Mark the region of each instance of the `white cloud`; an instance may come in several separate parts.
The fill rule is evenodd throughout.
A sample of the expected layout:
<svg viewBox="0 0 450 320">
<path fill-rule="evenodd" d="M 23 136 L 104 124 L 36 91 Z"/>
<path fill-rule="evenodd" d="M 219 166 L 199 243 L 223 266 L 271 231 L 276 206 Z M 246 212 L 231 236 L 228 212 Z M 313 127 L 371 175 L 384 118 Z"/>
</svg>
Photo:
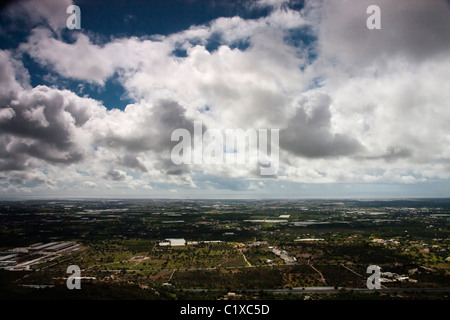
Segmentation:
<svg viewBox="0 0 450 320">
<path fill-rule="evenodd" d="M 5 108 L 0 110 L 0 124 L 3 121 L 7 121 L 14 117 L 15 115 L 14 109 L 10 108 Z"/>
<path fill-rule="evenodd" d="M 66 21 L 69 16 L 66 12 L 66 9 L 73 4 L 73 0 L 26 0 L 22 1 L 16 1 L 6 7 L 6 14 L 10 16 L 12 19 L 21 21 L 19 22 L 32 25 L 44 22 L 54 31 L 66 27 Z"/>
<path fill-rule="evenodd" d="M 88 36 L 81 33 L 74 33 L 75 42 L 72 44 L 66 43 L 54 37 L 49 30 L 42 28 L 35 28 L 26 43 L 21 44 L 20 50 L 28 53 L 40 63 L 45 66 L 50 66 L 62 76 L 96 83 L 103 85 L 105 81 L 109 78 L 116 72 L 129 69 L 134 70 L 141 63 L 150 57 L 154 60 L 159 56 L 167 54 L 168 49 L 163 43 L 146 40 L 140 40 L 132 38 L 128 39 L 120 39 L 114 40 L 104 45 L 99 45 L 92 43 Z M 151 63 L 151 60 L 146 62 Z"/>
<path fill-rule="evenodd" d="M 415 0 L 407 1 L 379 1 L 382 12 L 382 30 L 368 30 L 365 26 L 367 0 L 349 4 L 345 1 L 307 3 L 302 12 L 289 9 L 284 1 L 265 1 L 258 3 L 274 7 L 269 15 L 260 19 L 219 18 L 206 25 L 192 27 L 176 34 L 146 38 L 119 38 L 100 45 L 83 33 L 75 33 L 74 43 L 66 43 L 45 28 L 36 28 L 19 49 L 62 77 L 102 85 L 115 74 L 133 102 L 123 110 L 108 110 L 97 101 L 63 90 L 41 86 L 31 88 L 26 76 L 19 80 L 23 65 L 7 51 L 0 51 L 0 159 L 1 181 L 8 181 L 7 192 L 37 188 L 95 189 L 99 192 L 156 192 L 159 185 L 176 185 L 194 189 L 200 186 L 208 189 L 268 190 L 272 184 L 258 182 L 257 165 L 175 166 L 170 160 L 171 132 L 177 128 L 193 129 L 193 120 L 201 120 L 205 128 L 279 128 L 281 144 L 279 179 L 285 186 L 287 181 L 307 183 L 384 183 L 410 184 L 450 178 L 450 109 L 450 83 L 447 78 L 450 73 L 448 8 L 444 9 L 445 3 L 433 0 L 434 7 Z M 300 32 L 317 32 L 317 43 L 294 45 L 285 39 L 293 28 Z M 216 35 L 221 42 L 216 50 L 207 51 L 208 40 Z M 186 49 L 186 57 L 175 56 L 173 50 Z M 312 59 L 310 48 L 318 56 Z"/>
</svg>

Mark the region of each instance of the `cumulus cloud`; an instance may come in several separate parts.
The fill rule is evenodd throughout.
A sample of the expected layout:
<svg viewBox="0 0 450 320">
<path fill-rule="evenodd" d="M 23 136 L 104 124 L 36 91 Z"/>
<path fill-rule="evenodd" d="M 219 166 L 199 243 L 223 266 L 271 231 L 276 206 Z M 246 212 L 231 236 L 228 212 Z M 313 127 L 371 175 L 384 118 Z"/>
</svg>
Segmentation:
<svg viewBox="0 0 450 320">
<path fill-rule="evenodd" d="M 124 181 L 126 178 L 126 174 L 124 171 L 116 169 L 112 169 L 107 172 L 106 178 L 109 179 L 116 181 Z"/>
<path fill-rule="evenodd" d="M 50 66 L 63 77 L 71 78 L 96 83 L 103 85 L 105 81 L 118 71 L 138 68 L 138 64 L 145 60 L 147 56 L 151 56 L 155 53 L 160 55 L 166 53 L 167 48 L 159 42 L 155 42 L 147 40 L 129 39 L 118 39 L 104 45 L 92 43 L 88 36 L 82 33 L 74 33 L 75 42 L 71 44 L 65 42 L 55 37 L 48 29 L 42 28 L 36 28 L 29 37 L 27 42 L 20 45 L 20 51 L 28 53 L 43 66 Z"/>
<path fill-rule="evenodd" d="M 259 18 L 223 17 L 173 34 L 115 38 L 102 42 L 95 41 L 93 35 L 74 31 L 70 44 L 53 31 L 63 23 L 51 17 L 51 10 L 66 6 L 66 2 L 45 9 L 52 1 L 43 2 L 37 11 L 34 22 L 45 21 L 48 25 L 38 25 L 17 49 L 0 51 L 0 180 L 5 191 L 56 188 L 71 190 L 96 189 L 100 193 L 115 190 L 137 190 L 153 193 L 158 187 L 168 190 L 175 185 L 193 189 L 259 190 L 276 184 L 259 183 L 256 165 L 229 166 L 174 165 L 169 155 L 176 142 L 171 141 L 171 131 L 181 127 L 193 133 L 194 121 L 203 121 L 203 131 L 209 128 L 280 129 L 280 168 L 277 180 L 313 183 L 373 183 L 388 182 L 411 184 L 437 179 L 450 179 L 450 143 L 448 102 L 450 98 L 449 11 L 446 1 L 433 0 L 426 4 L 419 0 L 378 2 L 381 9 L 381 30 L 366 29 L 366 9 L 371 1 L 306 1 L 303 10 L 293 10 L 293 2 L 265 0 L 252 3 L 253 8 L 270 8 L 267 15 Z M 103 86 L 113 76 L 131 100 L 124 110 L 108 109 L 100 102 L 86 96 L 81 97 L 71 91 L 42 85 L 31 87 L 29 74 L 20 60 L 25 53 L 56 78 Z M 10 14 L 30 14 L 25 7 L 11 6 Z"/>
<path fill-rule="evenodd" d="M 72 113 L 65 109 L 72 104 L 78 104 L 80 98 L 68 91 L 60 91 L 41 86 L 31 89 L 25 89 L 15 80 L 17 71 L 12 64 L 6 61 L 9 55 L 2 51 L 0 55 L 0 66 L 4 72 L 0 80 L 2 85 L 0 113 L 1 124 L 0 128 L 1 140 L 0 166 L 1 170 L 23 169 L 31 164 L 30 158 L 35 158 L 55 163 L 70 163 L 78 161 L 83 157 L 83 141 L 76 133 L 77 129 Z M 76 109 L 81 109 L 83 104 L 80 104 Z"/>
<path fill-rule="evenodd" d="M 23 24 L 32 26 L 40 23 L 44 23 L 49 26 L 53 30 L 57 30 L 66 26 L 67 16 L 66 11 L 67 7 L 73 4 L 73 0 L 26 0 L 24 1 L 14 1 L 7 5 L 5 9 L 5 14 L 14 20 Z"/>
<path fill-rule="evenodd" d="M 102 108 L 93 101 L 89 104 L 83 103 L 79 97 L 68 91 L 60 91 L 43 86 L 39 86 L 30 90 L 18 92 L 17 99 L 11 100 L 3 111 L 9 110 L 12 115 L 7 121 L 3 121 L 0 131 L 3 137 L 7 137 L 8 141 L 3 154 L 23 154 L 54 163 L 71 163 L 79 161 L 83 158 L 86 148 L 85 141 L 81 127 L 80 117 L 79 112 L 82 107 L 89 108 Z M 77 108 L 69 108 L 74 104 L 78 104 Z"/>
<path fill-rule="evenodd" d="M 17 92 L 22 89 L 21 84 L 17 81 L 18 71 L 18 67 L 20 63 L 12 57 L 12 56 L 8 51 L 0 50 L 0 102 L 3 106 L 15 97 Z"/>
<path fill-rule="evenodd" d="M 322 93 L 318 93 L 311 97 L 305 99 L 297 109 L 295 114 L 290 120 L 287 127 L 280 132 L 281 139 L 280 143 L 281 147 L 294 153 L 301 156 L 313 158 L 336 156 L 348 156 L 362 149 L 362 147 L 358 140 L 345 134 L 333 133 L 331 126 L 330 97 Z"/>
</svg>

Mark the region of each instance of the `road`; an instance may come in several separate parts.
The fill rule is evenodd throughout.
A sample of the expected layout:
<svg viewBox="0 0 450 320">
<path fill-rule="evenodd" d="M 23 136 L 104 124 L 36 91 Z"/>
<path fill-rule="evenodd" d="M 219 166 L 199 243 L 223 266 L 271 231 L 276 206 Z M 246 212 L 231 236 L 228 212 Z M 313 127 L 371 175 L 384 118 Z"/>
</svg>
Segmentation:
<svg viewBox="0 0 450 320">
<path fill-rule="evenodd" d="M 311 264 L 309 260 L 308 261 L 308 265 L 320 275 L 322 283 L 326 284 L 326 281 L 322 273 Z"/>
<path fill-rule="evenodd" d="M 243 249 L 239 249 L 239 251 L 242 255 L 245 261 L 249 267 L 253 267 L 252 266 L 248 260 L 247 259 L 242 250 Z"/>
<path fill-rule="evenodd" d="M 365 277 L 353 270 L 348 267 L 342 263 L 341 266 L 348 270 L 354 274 L 362 278 L 367 278 Z"/>
<path fill-rule="evenodd" d="M 350 288 L 340 287 L 336 288 L 327 286 L 328 287 L 295 287 L 291 289 L 287 288 L 277 289 L 254 289 L 244 290 L 247 292 L 265 292 L 279 294 L 286 294 L 290 293 L 295 294 L 324 294 L 337 293 L 343 289 L 349 291 L 368 293 L 377 292 L 386 293 L 399 292 L 397 293 L 414 292 L 450 292 L 450 287 L 434 288 L 403 288 L 397 287 L 377 289 L 359 288 Z M 187 292 L 219 291 L 224 291 L 217 289 L 178 289 Z"/>
<path fill-rule="evenodd" d="M 360 292 L 364 293 L 379 292 L 383 293 L 402 292 L 450 292 L 450 287 L 436 288 L 404 288 L 398 287 L 386 288 L 382 288 L 377 290 L 365 288 L 349 288 L 339 287 L 336 289 L 333 287 L 295 287 L 291 289 L 267 289 L 263 290 L 264 292 L 281 293 L 337 293 L 339 290 L 344 289 L 348 291 Z M 256 292 L 259 290 L 255 290 Z"/>
</svg>

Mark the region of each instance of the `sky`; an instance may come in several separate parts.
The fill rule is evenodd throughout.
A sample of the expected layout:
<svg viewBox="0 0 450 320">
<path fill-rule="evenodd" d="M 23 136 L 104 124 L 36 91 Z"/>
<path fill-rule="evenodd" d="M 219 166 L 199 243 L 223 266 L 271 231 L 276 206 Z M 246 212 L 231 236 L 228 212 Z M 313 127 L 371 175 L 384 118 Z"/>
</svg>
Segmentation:
<svg viewBox="0 0 450 320">
<path fill-rule="evenodd" d="M 450 2 L 446 0 L 315 0 L 210 0 L 120 1 L 22 0 L 3 3 L 0 13 L 0 198 L 249 198 L 253 199 L 284 198 L 373 198 L 450 197 Z M 260 163 L 246 162 L 242 164 L 174 163 L 170 154 L 178 142 L 170 138 L 175 129 L 183 128 L 194 136 L 195 123 L 201 122 L 202 130 L 279 130 L 279 166 L 275 175 L 260 175 Z M 80 8 L 80 29 L 69 29 L 67 8 L 74 4 Z M 380 8 L 380 29 L 369 29 L 366 22 L 373 14 L 366 9 L 372 4 Z M 236 154 L 237 149 L 227 145 L 223 147 L 225 154 Z"/>
</svg>

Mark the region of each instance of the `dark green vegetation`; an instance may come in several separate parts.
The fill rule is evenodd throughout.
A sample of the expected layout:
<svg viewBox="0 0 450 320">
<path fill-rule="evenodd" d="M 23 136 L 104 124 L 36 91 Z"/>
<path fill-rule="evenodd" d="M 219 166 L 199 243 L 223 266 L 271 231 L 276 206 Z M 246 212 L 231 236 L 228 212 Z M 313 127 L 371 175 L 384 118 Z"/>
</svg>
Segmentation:
<svg viewBox="0 0 450 320">
<path fill-rule="evenodd" d="M 380 299 L 395 298 L 448 299 L 446 288 L 450 287 L 449 235 L 450 231 L 450 199 L 432 199 L 427 200 L 371 201 L 215 201 L 211 200 L 173 201 L 168 200 L 60 201 L 0 202 L 0 258 L 13 253 L 13 248 L 25 248 L 37 243 L 69 241 L 79 244 L 78 251 L 57 253 L 52 259 L 39 261 L 26 268 L 19 264 L 41 257 L 40 253 L 20 254 L 14 258 L 20 271 L 0 270 L 0 297 L 26 299 L 219 299 L 223 298 L 254 299 L 302 299 L 306 296 L 316 299 Z M 374 264 L 382 267 L 384 289 L 392 288 L 396 291 L 364 292 L 353 290 L 366 287 L 367 267 Z M 65 283 L 67 266 L 74 264 L 80 266 L 82 275 L 82 290 L 67 290 Z M 182 246 L 159 245 L 173 238 L 183 238 L 187 242 Z M 37 289 L 27 285 L 51 285 L 51 288 Z M 325 292 L 316 292 L 316 287 L 331 288 Z"/>
</svg>

